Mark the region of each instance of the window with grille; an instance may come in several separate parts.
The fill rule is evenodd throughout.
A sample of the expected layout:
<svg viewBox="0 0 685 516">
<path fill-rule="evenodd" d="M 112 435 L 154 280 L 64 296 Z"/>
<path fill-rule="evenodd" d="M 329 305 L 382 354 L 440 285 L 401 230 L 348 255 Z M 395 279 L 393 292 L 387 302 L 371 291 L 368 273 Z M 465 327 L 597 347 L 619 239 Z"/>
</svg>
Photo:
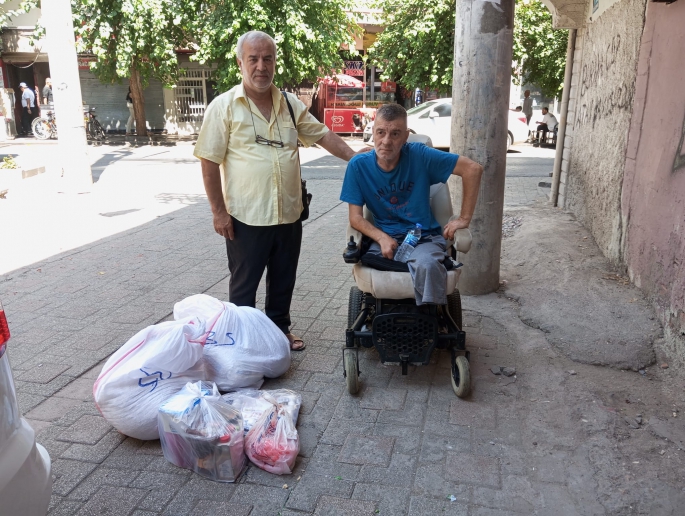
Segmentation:
<svg viewBox="0 0 685 516">
<path fill-rule="evenodd" d="M 175 93 L 177 106 L 177 118 L 178 122 L 202 122 L 205 109 L 207 105 L 207 94 L 208 82 L 211 75 L 211 70 L 181 69 L 180 71 L 181 75 L 178 81 Z"/>
</svg>

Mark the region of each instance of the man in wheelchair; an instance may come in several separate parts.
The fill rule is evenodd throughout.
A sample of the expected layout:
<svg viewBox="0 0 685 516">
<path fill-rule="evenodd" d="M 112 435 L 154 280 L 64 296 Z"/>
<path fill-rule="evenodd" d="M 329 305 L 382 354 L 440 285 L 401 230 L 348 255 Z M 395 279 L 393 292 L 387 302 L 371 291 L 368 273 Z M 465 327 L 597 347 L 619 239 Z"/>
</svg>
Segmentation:
<svg viewBox="0 0 685 516">
<path fill-rule="evenodd" d="M 390 261 L 407 233 L 419 223 L 423 227 L 421 239 L 406 264 L 413 280 L 416 305 L 446 305 L 446 266 L 453 266 L 446 252 L 447 240 L 453 240 L 456 230 L 468 228 L 476 205 L 483 167 L 469 158 L 436 150 L 420 143 L 407 143 L 409 133 L 406 110 L 398 104 L 387 104 L 378 109 L 374 125 L 374 151 L 355 156 L 348 164 L 340 199 L 349 204 L 349 222 L 352 227 L 371 240 L 364 263 L 381 268 L 383 260 L 373 260 L 381 257 Z M 430 187 L 435 184 L 446 183 L 452 173 L 462 178 L 463 196 L 460 216 L 451 220 L 441 227 L 432 213 L 430 203 Z M 364 217 L 364 204 L 373 215 L 375 225 Z M 394 265 L 389 261 L 387 268 L 392 271 Z"/>
</svg>

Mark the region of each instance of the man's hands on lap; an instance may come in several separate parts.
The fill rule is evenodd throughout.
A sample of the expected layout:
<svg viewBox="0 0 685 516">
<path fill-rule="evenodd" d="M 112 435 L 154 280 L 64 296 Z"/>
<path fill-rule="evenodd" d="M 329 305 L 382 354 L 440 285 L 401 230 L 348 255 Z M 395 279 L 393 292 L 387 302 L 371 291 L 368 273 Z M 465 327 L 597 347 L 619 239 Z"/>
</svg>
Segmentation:
<svg viewBox="0 0 685 516">
<path fill-rule="evenodd" d="M 450 220 L 444 227 L 443 236 L 446 240 L 454 240 L 454 235 L 457 230 L 462 229 L 468 228 L 470 221 L 460 217 L 459 218 Z"/>
<path fill-rule="evenodd" d="M 383 232 L 383 236 L 379 238 L 378 242 L 381 247 L 383 257 L 390 259 L 393 259 L 396 250 L 398 246 L 398 244 L 396 240 Z"/>
</svg>

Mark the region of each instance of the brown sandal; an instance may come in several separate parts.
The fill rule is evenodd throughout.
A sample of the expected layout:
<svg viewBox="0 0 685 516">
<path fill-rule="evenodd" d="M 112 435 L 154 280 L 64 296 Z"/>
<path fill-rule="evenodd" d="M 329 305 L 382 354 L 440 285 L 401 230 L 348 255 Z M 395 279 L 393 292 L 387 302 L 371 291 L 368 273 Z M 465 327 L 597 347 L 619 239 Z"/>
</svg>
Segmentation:
<svg viewBox="0 0 685 516">
<path fill-rule="evenodd" d="M 306 344 L 304 342 L 301 338 L 297 337 L 291 333 L 289 333 L 285 335 L 288 339 L 290 343 L 290 347 L 291 351 L 301 351 L 305 349 L 306 348 Z M 296 346 L 296 343 L 300 343 L 301 344 Z"/>
</svg>

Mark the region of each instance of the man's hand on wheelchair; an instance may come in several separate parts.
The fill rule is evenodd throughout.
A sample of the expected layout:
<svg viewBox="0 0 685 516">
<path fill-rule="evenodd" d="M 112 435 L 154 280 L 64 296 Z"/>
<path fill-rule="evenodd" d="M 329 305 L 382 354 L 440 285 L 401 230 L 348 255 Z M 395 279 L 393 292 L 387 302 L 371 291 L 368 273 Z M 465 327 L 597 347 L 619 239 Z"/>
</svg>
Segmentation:
<svg viewBox="0 0 685 516">
<path fill-rule="evenodd" d="M 460 217 L 455 219 L 450 220 L 444 227 L 443 236 L 446 240 L 454 240 L 454 235 L 457 230 L 461 229 L 468 228 L 470 221 Z"/>
<path fill-rule="evenodd" d="M 394 259 L 394 255 L 398 245 L 397 241 L 393 238 L 386 234 L 385 233 L 378 242 L 381 247 L 383 257 L 390 259 Z"/>
</svg>

